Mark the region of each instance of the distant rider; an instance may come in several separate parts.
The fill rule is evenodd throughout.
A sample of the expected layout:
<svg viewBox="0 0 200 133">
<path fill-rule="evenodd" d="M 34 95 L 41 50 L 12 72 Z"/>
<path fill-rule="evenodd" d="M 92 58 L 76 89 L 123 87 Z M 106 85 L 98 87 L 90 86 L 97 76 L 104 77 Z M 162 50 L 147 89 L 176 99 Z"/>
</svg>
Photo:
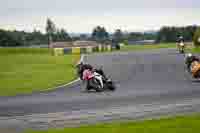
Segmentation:
<svg viewBox="0 0 200 133">
<path fill-rule="evenodd" d="M 179 49 L 181 47 L 179 46 L 184 46 L 184 41 L 183 36 L 179 36 L 178 40 L 177 41 L 177 45 Z"/>
</svg>

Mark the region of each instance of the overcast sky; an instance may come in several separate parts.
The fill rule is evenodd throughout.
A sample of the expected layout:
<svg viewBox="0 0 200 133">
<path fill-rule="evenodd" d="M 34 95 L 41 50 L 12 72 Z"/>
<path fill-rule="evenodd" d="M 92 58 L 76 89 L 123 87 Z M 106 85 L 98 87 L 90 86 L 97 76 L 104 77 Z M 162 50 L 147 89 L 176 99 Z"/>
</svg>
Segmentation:
<svg viewBox="0 0 200 133">
<path fill-rule="evenodd" d="M 121 28 L 122 30 L 131 31 L 156 30 L 157 29 L 164 25 L 169 25 L 180 26 L 187 25 L 200 24 L 200 0 L 0 0 L 0 28 L 9 29 L 15 29 L 19 30 L 32 31 L 34 28 L 43 31 L 45 30 L 45 24 L 48 17 L 53 20 L 57 27 L 61 28 L 61 27 L 65 28 L 69 32 L 91 32 L 94 27 L 98 25 L 105 26 L 108 31 L 113 32 L 116 28 Z"/>
</svg>

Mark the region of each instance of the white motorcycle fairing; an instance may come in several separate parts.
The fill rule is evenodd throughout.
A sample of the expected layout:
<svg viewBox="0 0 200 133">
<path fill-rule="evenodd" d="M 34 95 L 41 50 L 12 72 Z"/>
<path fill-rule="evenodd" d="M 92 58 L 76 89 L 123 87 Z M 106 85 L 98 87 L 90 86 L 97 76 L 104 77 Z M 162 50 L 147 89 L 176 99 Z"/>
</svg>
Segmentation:
<svg viewBox="0 0 200 133">
<path fill-rule="evenodd" d="M 182 42 L 178 45 L 183 46 L 184 46 L 184 43 Z"/>
<path fill-rule="evenodd" d="M 101 75 L 96 72 L 94 72 L 94 76 L 98 81 L 99 79 L 102 89 L 104 87 L 103 83 L 103 79 Z"/>
</svg>

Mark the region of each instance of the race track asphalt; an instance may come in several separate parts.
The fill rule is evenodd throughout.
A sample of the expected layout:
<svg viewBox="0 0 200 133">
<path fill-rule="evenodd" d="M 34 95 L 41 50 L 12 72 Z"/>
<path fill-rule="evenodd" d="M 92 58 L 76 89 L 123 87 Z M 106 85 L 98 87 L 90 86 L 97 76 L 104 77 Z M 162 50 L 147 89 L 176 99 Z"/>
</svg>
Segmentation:
<svg viewBox="0 0 200 133">
<path fill-rule="evenodd" d="M 111 76 L 116 83 L 117 89 L 115 92 L 89 93 L 80 92 L 80 82 L 77 82 L 69 86 L 59 88 L 53 91 L 37 93 L 30 95 L 24 95 L 12 97 L 0 97 L 0 129 L 3 128 L 6 130 L 12 129 L 16 131 L 27 128 L 40 129 L 44 129 L 56 127 L 75 126 L 75 125 L 114 120 L 130 120 L 148 118 L 183 113 L 200 112 L 200 81 L 193 80 L 186 71 L 184 65 L 184 57 L 174 49 L 162 49 L 160 50 L 156 50 L 136 52 L 122 52 L 99 54 L 94 54 L 85 56 L 85 61 L 98 67 L 102 66 L 106 73 Z"/>
</svg>

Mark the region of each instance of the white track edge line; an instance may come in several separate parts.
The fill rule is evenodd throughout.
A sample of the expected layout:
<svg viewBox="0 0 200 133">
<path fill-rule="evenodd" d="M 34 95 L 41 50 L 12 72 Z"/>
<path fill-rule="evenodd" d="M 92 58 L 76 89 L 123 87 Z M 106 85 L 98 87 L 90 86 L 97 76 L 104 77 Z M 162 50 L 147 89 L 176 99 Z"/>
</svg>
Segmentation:
<svg viewBox="0 0 200 133">
<path fill-rule="evenodd" d="M 48 88 L 42 91 L 46 91 L 55 89 L 65 87 L 77 82 L 80 81 L 80 78 L 78 78 L 66 84 L 55 87 Z M 83 62 L 85 55 L 83 55 L 85 54 L 81 55 L 81 57 L 79 61 L 80 62 L 78 63 Z"/>
</svg>

